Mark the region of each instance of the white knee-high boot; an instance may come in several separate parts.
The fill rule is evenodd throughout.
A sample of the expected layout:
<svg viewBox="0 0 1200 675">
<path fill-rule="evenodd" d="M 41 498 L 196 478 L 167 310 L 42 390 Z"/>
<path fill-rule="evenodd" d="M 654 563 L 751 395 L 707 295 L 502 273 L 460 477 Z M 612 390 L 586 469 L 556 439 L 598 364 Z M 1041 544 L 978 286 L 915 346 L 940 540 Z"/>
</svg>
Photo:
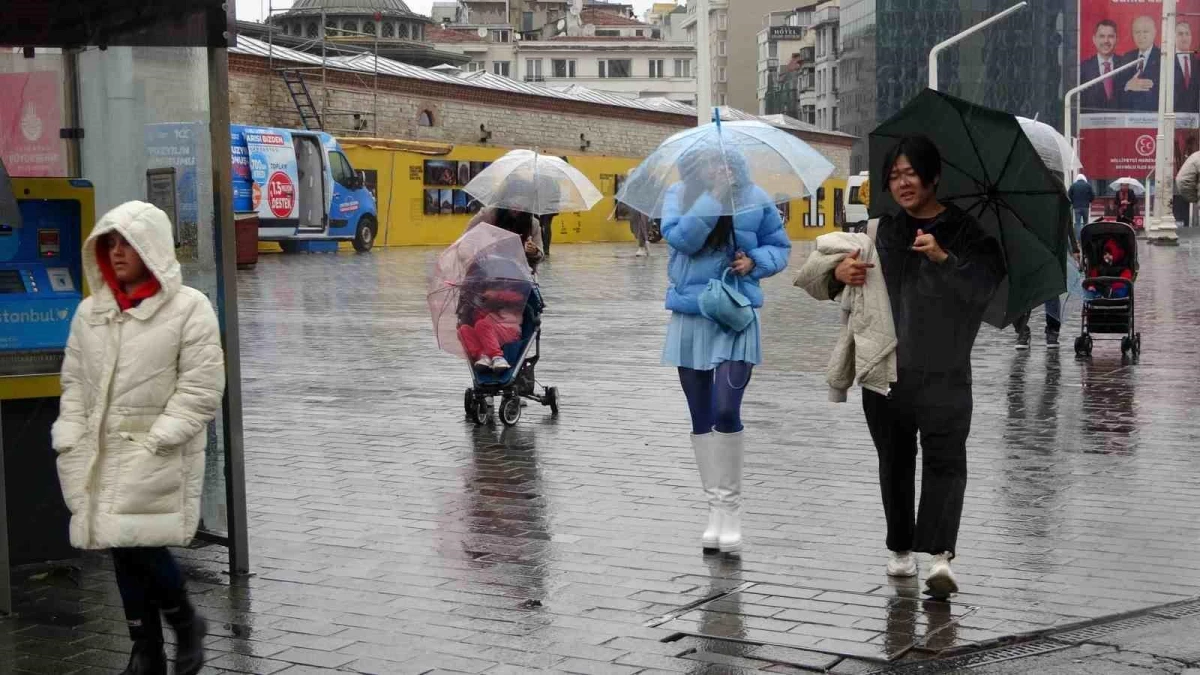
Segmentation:
<svg viewBox="0 0 1200 675">
<path fill-rule="evenodd" d="M 718 489 L 720 470 L 717 457 L 716 434 L 711 432 L 706 434 L 692 434 L 691 439 L 698 470 L 700 474 L 703 489 L 709 505 L 709 515 L 708 524 L 702 536 L 702 547 L 705 549 L 718 550 L 722 524 L 721 498 Z"/>
<path fill-rule="evenodd" d="M 719 549 L 723 552 L 739 552 L 742 546 L 741 523 L 742 499 L 742 478 L 745 441 L 743 432 L 728 434 L 714 432 L 717 464 L 719 468 L 717 490 L 720 499 L 721 525 L 718 540 Z"/>
</svg>

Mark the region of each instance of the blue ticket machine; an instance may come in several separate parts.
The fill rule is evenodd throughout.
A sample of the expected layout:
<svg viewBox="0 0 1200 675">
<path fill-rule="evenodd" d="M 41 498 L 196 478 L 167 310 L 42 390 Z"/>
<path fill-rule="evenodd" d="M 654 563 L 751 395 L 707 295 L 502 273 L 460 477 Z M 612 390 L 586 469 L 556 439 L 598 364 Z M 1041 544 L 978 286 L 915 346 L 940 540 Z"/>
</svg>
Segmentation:
<svg viewBox="0 0 1200 675">
<path fill-rule="evenodd" d="M 59 374 L 73 314 L 87 291 L 81 263 L 82 243 L 95 221 L 93 187 L 87 180 L 59 178 L 13 178 L 8 181 L 0 170 L 0 441 L 3 451 L 0 472 L 7 515 L 7 556 L 0 564 L 20 565 L 61 560 L 77 556 L 66 537 L 69 514 L 61 497 L 55 463 L 56 455 L 50 445 L 50 428 L 58 413 Z"/>
</svg>

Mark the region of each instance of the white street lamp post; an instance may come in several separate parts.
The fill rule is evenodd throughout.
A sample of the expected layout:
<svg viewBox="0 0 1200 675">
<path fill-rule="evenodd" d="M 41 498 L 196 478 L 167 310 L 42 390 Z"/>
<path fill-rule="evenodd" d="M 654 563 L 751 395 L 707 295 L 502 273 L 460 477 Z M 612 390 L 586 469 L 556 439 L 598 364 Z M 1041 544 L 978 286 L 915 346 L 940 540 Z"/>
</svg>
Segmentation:
<svg viewBox="0 0 1200 675">
<path fill-rule="evenodd" d="M 1175 29 L 1177 0 L 1163 0 L 1162 10 L 1163 14 L 1161 44 L 1161 58 L 1159 82 L 1159 123 L 1156 141 L 1156 173 L 1155 218 L 1146 217 L 1146 230 L 1149 241 L 1155 244 L 1178 245 L 1176 225 L 1171 202 L 1173 196 L 1175 116 L 1174 107 L 1174 71 L 1176 59 Z"/>
<path fill-rule="evenodd" d="M 938 90 L 938 66 L 937 57 L 941 51 L 992 24 L 1027 6 L 1028 2 L 1022 1 L 1003 11 L 969 28 L 934 46 L 929 53 L 929 88 Z"/>
<path fill-rule="evenodd" d="M 1137 59 L 1069 90 L 1064 97 L 1064 107 L 1063 130 L 1064 137 L 1068 139 L 1078 156 L 1078 141 L 1072 134 L 1071 101 L 1073 97 L 1083 91 L 1108 79 L 1115 77 L 1123 71 L 1139 66 L 1143 63 L 1143 59 Z M 1071 179 L 1068 179 L 1066 184 L 1070 185 Z"/>
<path fill-rule="evenodd" d="M 698 125 L 702 125 L 712 121 L 712 68 L 709 26 L 709 0 L 697 0 L 696 39 L 697 58 L 696 79 L 697 92 L 696 103 Z"/>
</svg>

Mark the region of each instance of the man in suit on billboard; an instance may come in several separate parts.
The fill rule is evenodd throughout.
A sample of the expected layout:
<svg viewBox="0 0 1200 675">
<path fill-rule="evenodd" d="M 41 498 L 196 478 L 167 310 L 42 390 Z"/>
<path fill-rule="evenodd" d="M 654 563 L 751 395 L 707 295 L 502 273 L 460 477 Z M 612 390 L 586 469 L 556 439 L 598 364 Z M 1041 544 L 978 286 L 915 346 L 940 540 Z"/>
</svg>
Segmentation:
<svg viewBox="0 0 1200 675">
<path fill-rule="evenodd" d="M 1196 62 L 1192 49 L 1193 36 L 1190 24 L 1180 20 L 1176 26 L 1176 35 L 1177 51 L 1175 67 L 1175 79 L 1174 100 L 1175 112 L 1200 113 L 1200 80 L 1197 80 L 1194 70 Z"/>
<path fill-rule="evenodd" d="M 1080 84 L 1090 81 L 1102 75 L 1113 71 L 1121 65 L 1115 52 L 1118 39 L 1118 27 L 1114 21 L 1106 19 L 1097 23 L 1092 35 L 1092 42 L 1098 54 L 1080 63 Z M 1082 91 L 1080 95 L 1081 109 L 1085 111 L 1120 109 L 1120 90 L 1117 76 Z"/>
<path fill-rule="evenodd" d="M 1155 44 L 1157 34 L 1155 21 L 1151 16 L 1143 15 L 1133 20 L 1132 33 L 1136 48 L 1122 56 L 1122 65 L 1142 58 L 1142 64 L 1132 69 L 1132 74 L 1125 78 L 1120 97 L 1121 107 L 1126 110 L 1145 111 L 1157 111 L 1159 91 L 1158 85 L 1161 51 Z"/>
</svg>

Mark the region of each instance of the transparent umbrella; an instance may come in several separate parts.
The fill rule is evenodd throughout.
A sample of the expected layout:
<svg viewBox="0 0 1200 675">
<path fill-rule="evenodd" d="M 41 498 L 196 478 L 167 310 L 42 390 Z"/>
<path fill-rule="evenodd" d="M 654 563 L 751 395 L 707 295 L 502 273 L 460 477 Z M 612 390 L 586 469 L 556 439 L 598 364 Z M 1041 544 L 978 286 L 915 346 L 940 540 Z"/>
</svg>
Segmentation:
<svg viewBox="0 0 1200 675">
<path fill-rule="evenodd" d="M 758 121 L 717 121 L 678 133 L 664 141 L 631 175 L 617 196 L 617 200 L 653 218 L 661 218 L 668 192 L 680 183 L 691 189 L 707 191 L 720 203 L 720 212 L 709 215 L 731 215 L 762 207 L 764 191 L 770 200 L 777 203 L 805 197 L 814 193 L 833 171 L 835 167 L 815 149 L 789 133 Z"/>
<path fill-rule="evenodd" d="M 1145 193 L 1145 188 L 1141 182 L 1133 178 L 1127 177 L 1122 177 L 1112 182 L 1109 186 L 1112 191 L 1119 191 L 1122 185 L 1128 185 L 1134 194 L 1140 196 Z"/>
<path fill-rule="evenodd" d="M 1051 126 L 1033 119 L 1017 116 L 1016 118 L 1020 126 L 1047 168 L 1059 175 L 1074 175 L 1076 171 L 1082 168 L 1082 164 L 1067 138 Z"/>
<path fill-rule="evenodd" d="M 539 215 L 588 211 L 604 197 L 584 174 L 559 157 L 544 155 L 528 150 L 514 150 L 501 157 L 480 173 L 465 186 L 464 190 L 486 207 L 497 207 Z"/>
<path fill-rule="evenodd" d="M 429 280 L 427 300 L 439 348 L 453 355 L 465 357 L 465 351 L 458 337 L 460 324 L 473 325 L 481 316 L 489 316 L 496 324 L 519 328 L 523 310 L 533 285 L 532 273 L 527 264 L 523 245 L 519 236 L 488 224 L 484 223 L 469 230 L 439 255 L 434 271 Z"/>
</svg>

